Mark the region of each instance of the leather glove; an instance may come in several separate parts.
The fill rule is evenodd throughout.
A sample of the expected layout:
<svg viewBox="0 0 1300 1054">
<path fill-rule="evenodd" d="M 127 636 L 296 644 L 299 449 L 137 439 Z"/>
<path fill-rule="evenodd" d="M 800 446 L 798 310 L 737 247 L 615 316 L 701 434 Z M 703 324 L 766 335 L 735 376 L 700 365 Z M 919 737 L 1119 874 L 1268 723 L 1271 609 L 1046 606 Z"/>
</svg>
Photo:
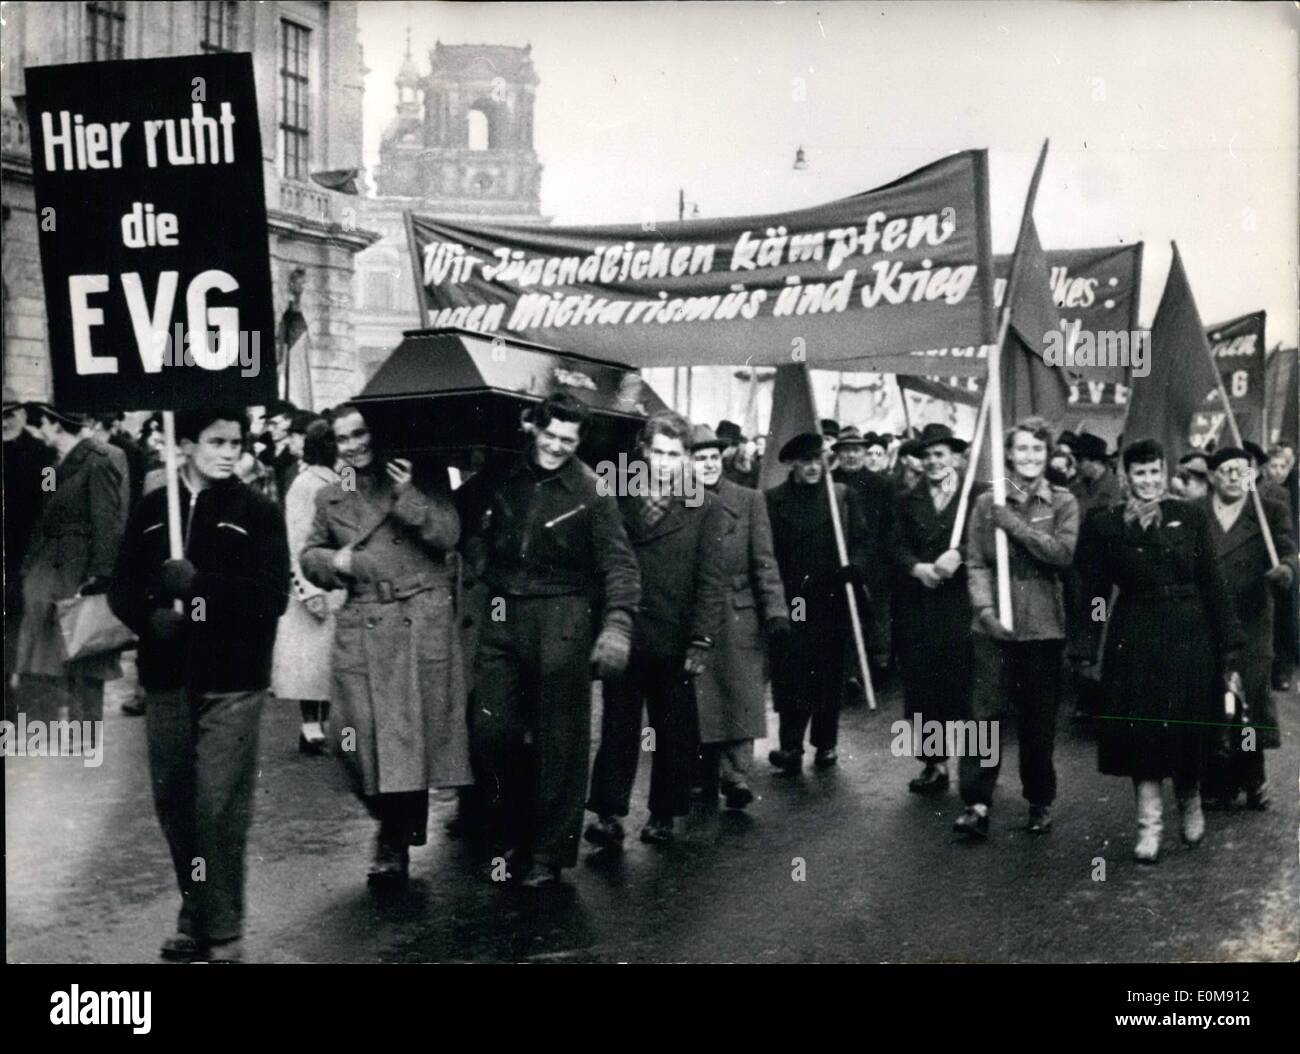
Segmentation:
<svg viewBox="0 0 1300 1054">
<path fill-rule="evenodd" d="M 1005 628 L 999 620 L 995 611 L 991 608 L 981 609 L 978 618 L 980 627 L 991 637 L 998 640 L 1008 641 L 1014 639 L 1014 635 Z"/>
<path fill-rule="evenodd" d="M 160 575 L 160 591 L 166 598 L 187 598 L 192 595 L 197 573 L 195 566 L 186 559 L 168 560 L 162 564 Z"/>
<path fill-rule="evenodd" d="M 1280 563 L 1275 567 L 1270 569 L 1265 575 L 1266 580 L 1281 590 L 1288 590 L 1294 582 L 1294 575 L 1291 567 L 1285 563 Z"/>
<path fill-rule="evenodd" d="M 180 635 L 186 621 L 185 616 L 169 607 L 156 609 L 150 616 L 149 623 L 152 635 L 159 641 L 171 641 Z"/>
<path fill-rule="evenodd" d="M 616 624 L 607 624 L 602 630 L 595 643 L 590 658 L 598 678 L 605 679 L 619 676 L 623 673 L 629 660 L 631 645 L 631 633 L 626 627 Z"/>
<path fill-rule="evenodd" d="M 698 645 L 692 644 L 688 648 L 684 665 L 684 672 L 689 677 L 695 677 L 704 672 L 708 657 L 711 649 Z"/>
<path fill-rule="evenodd" d="M 106 576 L 92 576 L 85 581 L 78 589 L 78 594 L 85 596 L 92 596 L 107 593 L 109 589 L 111 579 Z"/>
<path fill-rule="evenodd" d="M 943 579 L 950 579 L 962 563 L 961 553 L 956 549 L 948 549 L 932 564 L 936 573 Z"/>
<path fill-rule="evenodd" d="M 935 589 L 942 583 L 942 579 L 937 572 L 933 564 L 919 563 L 912 570 L 912 575 L 917 578 L 929 589 Z"/>
<path fill-rule="evenodd" d="M 787 617 L 776 615 L 768 618 L 765 623 L 765 632 L 769 638 L 774 638 L 787 636 L 792 630 L 792 626 L 790 621 Z"/>
</svg>

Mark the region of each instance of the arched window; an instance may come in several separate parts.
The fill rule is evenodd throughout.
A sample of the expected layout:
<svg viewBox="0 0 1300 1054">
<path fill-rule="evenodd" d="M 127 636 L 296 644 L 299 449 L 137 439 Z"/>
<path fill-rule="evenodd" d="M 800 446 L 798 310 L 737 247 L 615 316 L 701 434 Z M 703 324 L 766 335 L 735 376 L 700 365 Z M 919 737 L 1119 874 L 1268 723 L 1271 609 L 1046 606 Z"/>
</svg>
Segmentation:
<svg viewBox="0 0 1300 1054">
<path fill-rule="evenodd" d="M 475 151 L 488 150 L 490 141 L 490 122 L 487 114 L 480 109 L 470 109 L 467 114 L 468 126 L 468 149 Z"/>
</svg>

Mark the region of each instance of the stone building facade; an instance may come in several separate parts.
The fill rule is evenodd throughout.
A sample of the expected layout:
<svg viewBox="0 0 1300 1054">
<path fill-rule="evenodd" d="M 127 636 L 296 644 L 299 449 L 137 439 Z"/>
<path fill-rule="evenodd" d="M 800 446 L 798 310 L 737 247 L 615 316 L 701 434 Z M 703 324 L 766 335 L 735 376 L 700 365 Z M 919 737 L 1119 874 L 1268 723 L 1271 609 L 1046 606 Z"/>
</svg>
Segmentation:
<svg viewBox="0 0 1300 1054">
<path fill-rule="evenodd" d="M 267 3 L 118 1 L 87 3 L 6 3 L 0 156 L 3 177 L 4 385 L 22 399 L 49 398 L 51 379 L 26 116 L 24 70 L 30 66 L 94 60 L 172 56 L 220 50 L 252 53 L 259 104 L 274 307 L 278 319 L 290 302 L 290 275 L 301 267 L 306 278 L 298 306 L 307 321 L 314 409 L 336 404 L 357 392 L 363 381 L 352 324 L 354 263 L 357 254 L 378 238 L 361 223 L 361 200 L 348 184 L 361 182 L 363 69 L 355 3 L 294 0 Z"/>
<path fill-rule="evenodd" d="M 397 111 L 383 133 L 375 179 L 377 196 L 362 203 L 363 226 L 381 233 L 381 240 L 359 256 L 356 277 L 356 330 L 363 370 L 370 376 L 399 342 L 403 331 L 420 325 L 414 278 L 403 212 L 508 222 L 546 223 L 540 211 L 541 164 L 534 148 L 534 106 L 538 81 L 528 46 L 436 44 L 428 56 L 429 72 L 422 72 L 412 58 L 408 33 L 407 55 L 394 80 L 398 90 Z"/>
</svg>

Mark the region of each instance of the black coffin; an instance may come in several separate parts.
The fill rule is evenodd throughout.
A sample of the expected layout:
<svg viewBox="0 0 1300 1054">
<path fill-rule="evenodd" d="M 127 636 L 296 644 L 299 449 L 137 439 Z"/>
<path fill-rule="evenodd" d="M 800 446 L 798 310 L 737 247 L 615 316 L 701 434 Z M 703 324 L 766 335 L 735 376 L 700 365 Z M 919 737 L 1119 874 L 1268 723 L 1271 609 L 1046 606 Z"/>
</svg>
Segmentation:
<svg viewBox="0 0 1300 1054">
<path fill-rule="evenodd" d="M 503 451 L 522 449 L 521 414 L 555 391 L 566 391 L 592 409 L 592 421 L 579 454 L 590 463 L 631 450 L 645 416 L 667 408 L 636 370 L 509 338 L 456 329 L 410 330 L 354 402 L 361 406 L 377 442 L 387 452 L 437 456 L 451 464 L 463 463 L 468 450 Z"/>
</svg>

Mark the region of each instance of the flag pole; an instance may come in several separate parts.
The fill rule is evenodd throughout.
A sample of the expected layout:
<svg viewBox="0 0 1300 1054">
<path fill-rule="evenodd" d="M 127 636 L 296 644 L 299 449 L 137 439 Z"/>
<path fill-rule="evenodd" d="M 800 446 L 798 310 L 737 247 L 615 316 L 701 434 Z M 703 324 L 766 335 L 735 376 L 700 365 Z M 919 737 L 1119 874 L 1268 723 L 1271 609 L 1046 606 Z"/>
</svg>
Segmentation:
<svg viewBox="0 0 1300 1054">
<path fill-rule="evenodd" d="M 178 560 L 184 558 L 181 524 L 178 471 L 175 432 L 175 416 L 173 411 L 165 410 L 162 415 L 164 442 L 164 468 L 168 531 L 169 559 Z M 183 614 L 183 602 L 179 598 L 173 601 L 173 609 Z"/>
<path fill-rule="evenodd" d="M 845 594 L 859 670 L 869 710 L 873 711 L 877 709 L 876 699 L 867 660 L 860 615 L 858 610 L 856 594 L 852 582 L 845 582 Z M 829 502 L 832 526 L 840 568 L 846 568 L 850 566 L 834 484 L 823 444 L 821 456 L 824 480 Z M 809 406 L 815 411 L 816 405 L 812 388 L 810 372 L 805 363 L 802 370 L 808 389 Z"/>
<path fill-rule="evenodd" d="M 974 434 L 968 453 L 968 462 L 951 535 L 949 549 L 958 549 L 962 539 L 971 496 L 977 472 L 979 455 L 984 441 L 989 411 L 988 385 L 979 408 Z"/>
<path fill-rule="evenodd" d="M 910 438 L 912 428 L 906 390 L 902 386 L 899 378 L 899 374 L 895 373 L 895 379 L 898 389 L 902 405 L 905 429 L 905 437 Z"/>
</svg>

